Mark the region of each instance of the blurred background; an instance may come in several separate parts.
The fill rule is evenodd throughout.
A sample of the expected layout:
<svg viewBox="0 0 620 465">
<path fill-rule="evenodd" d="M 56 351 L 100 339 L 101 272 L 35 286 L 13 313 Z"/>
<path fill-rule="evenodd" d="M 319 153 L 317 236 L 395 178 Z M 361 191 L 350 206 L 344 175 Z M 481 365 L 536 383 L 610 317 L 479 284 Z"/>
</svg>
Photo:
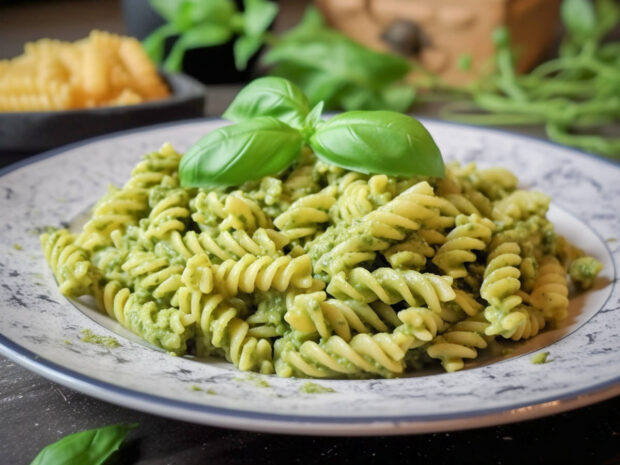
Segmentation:
<svg viewBox="0 0 620 465">
<path fill-rule="evenodd" d="M 105 132 L 174 119 L 221 114 L 244 83 L 259 75 L 274 74 L 288 78 L 302 87 L 313 104 L 323 100 L 329 110 L 387 109 L 471 124 L 510 128 L 614 160 L 620 159 L 620 3 L 615 0 L 314 0 L 258 0 L 246 2 L 239 0 L 6 0 L 0 4 L 0 68 L 0 149 L 4 161 Z M 166 97 L 139 89 L 139 79 L 125 79 L 122 88 L 113 84 L 134 71 L 128 63 L 101 64 L 111 39 L 109 33 L 139 38 L 149 59 L 157 66 L 171 93 Z M 83 68 L 84 77 L 63 51 L 56 60 L 49 57 L 49 40 L 25 51 L 24 44 L 44 38 L 85 42 L 99 48 L 98 75 Z M 32 66 L 26 87 L 24 74 L 10 72 L 17 64 L 31 60 L 39 53 L 49 58 Z M 54 78 L 60 87 L 70 85 L 64 107 L 58 103 L 59 98 L 44 95 Z M 49 115 L 49 111 L 63 109 L 82 113 Z M 80 117 L 82 132 L 73 130 L 74 117 Z M 34 139 L 23 126 L 38 129 Z M 144 102 L 151 103 L 148 113 L 140 110 Z M 108 36 L 94 36 L 90 31 L 101 31 Z M 95 96 L 85 94 L 94 86 Z"/>
</svg>

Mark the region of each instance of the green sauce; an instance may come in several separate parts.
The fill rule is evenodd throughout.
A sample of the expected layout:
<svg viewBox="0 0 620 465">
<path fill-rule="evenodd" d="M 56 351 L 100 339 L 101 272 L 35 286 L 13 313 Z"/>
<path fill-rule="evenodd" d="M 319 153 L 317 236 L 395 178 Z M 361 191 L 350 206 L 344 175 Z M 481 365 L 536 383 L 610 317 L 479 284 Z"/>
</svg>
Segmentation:
<svg viewBox="0 0 620 465">
<path fill-rule="evenodd" d="M 552 360 L 548 360 L 549 352 L 542 352 L 535 354 L 531 359 L 531 363 L 534 364 L 543 364 L 547 363 Z"/>
<path fill-rule="evenodd" d="M 329 387 L 322 386 L 318 384 L 311 382 L 307 382 L 300 387 L 300 392 L 307 394 L 318 394 L 333 393 L 337 391 Z"/>
<path fill-rule="evenodd" d="M 23 249 L 23 248 L 19 243 L 18 245 L 17 243 L 13 245 L 13 248 L 18 251 L 24 250 Z"/>
<path fill-rule="evenodd" d="M 81 331 L 82 336 L 81 340 L 88 343 L 102 345 L 112 348 L 123 347 L 115 338 L 111 337 L 97 335 L 93 333 L 90 329 L 85 329 Z"/>
</svg>

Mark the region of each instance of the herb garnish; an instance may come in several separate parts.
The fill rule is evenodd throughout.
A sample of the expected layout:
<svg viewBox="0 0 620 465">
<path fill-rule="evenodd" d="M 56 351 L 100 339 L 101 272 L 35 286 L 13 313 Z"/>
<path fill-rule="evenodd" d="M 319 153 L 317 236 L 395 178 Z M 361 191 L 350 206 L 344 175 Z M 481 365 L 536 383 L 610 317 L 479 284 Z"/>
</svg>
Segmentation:
<svg viewBox="0 0 620 465">
<path fill-rule="evenodd" d="M 51 444 L 42 449 L 30 465 L 101 465 L 118 449 L 124 440 L 127 433 L 138 426 L 137 424 L 118 424 L 84 431 L 68 435 L 58 441 Z"/>
<path fill-rule="evenodd" d="M 255 80 L 245 87 L 224 114 L 238 123 L 217 129 L 205 136 L 188 150 L 181 160 L 179 172 L 183 187 L 221 187 L 234 186 L 282 171 L 298 158 L 304 145 L 308 145 L 320 160 L 358 172 L 406 176 L 421 175 L 443 177 L 444 165 L 439 150 L 431 136 L 421 123 L 409 116 L 391 111 L 355 111 L 343 113 L 326 121 L 321 118 L 322 106 L 321 102 L 311 110 L 303 92 L 291 82 L 281 78 L 267 77 Z"/>
</svg>

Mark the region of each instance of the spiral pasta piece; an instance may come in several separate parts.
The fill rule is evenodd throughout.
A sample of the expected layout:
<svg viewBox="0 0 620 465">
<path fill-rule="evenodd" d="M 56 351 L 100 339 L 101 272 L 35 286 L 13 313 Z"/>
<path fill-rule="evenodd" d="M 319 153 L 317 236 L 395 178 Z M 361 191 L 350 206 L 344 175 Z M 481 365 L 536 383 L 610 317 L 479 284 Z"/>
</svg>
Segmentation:
<svg viewBox="0 0 620 465">
<path fill-rule="evenodd" d="M 223 350 L 227 359 L 240 369 L 245 371 L 252 370 L 264 373 L 273 373 L 272 351 L 270 342 L 264 338 L 257 338 L 250 335 L 248 323 L 239 317 L 239 309 L 233 305 L 221 295 L 206 295 L 182 286 L 175 297 L 175 302 L 179 307 L 181 314 L 188 315 L 197 322 L 200 347 L 199 355 L 207 355 L 211 352 L 218 349 Z"/>
<path fill-rule="evenodd" d="M 468 217 L 464 215 L 458 215 L 456 218 L 456 226 L 446 237 L 446 241 L 439 249 L 434 256 L 432 261 L 443 271 L 449 276 L 456 278 L 464 278 L 468 273 L 465 267 L 466 263 L 476 261 L 476 256 L 471 250 L 484 250 L 489 242 L 495 226 L 491 220 L 474 215 Z"/>
<path fill-rule="evenodd" d="M 350 182 L 346 179 L 342 180 L 340 186 L 341 192 L 334 207 L 334 212 L 337 219 L 348 223 L 369 213 L 378 207 L 384 205 L 391 200 L 393 193 L 390 187 L 389 178 L 384 175 L 375 175 L 366 181 L 360 179 Z"/>
<path fill-rule="evenodd" d="M 291 295 L 287 298 L 287 311 L 284 318 L 293 329 L 306 333 L 316 331 L 323 338 L 328 338 L 334 333 L 341 337 L 344 341 L 349 341 L 352 337 L 352 331 L 359 333 L 367 333 L 373 330 L 380 332 L 388 332 L 387 322 L 393 326 L 400 323 L 391 307 L 385 306 L 374 308 L 369 305 L 355 301 L 343 301 L 336 299 L 327 299 L 326 292 L 314 292 L 314 293 Z"/>
<path fill-rule="evenodd" d="M 338 336 L 332 336 L 323 342 L 305 341 L 298 350 L 289 346 L 276 344 L 276 361 L 275 368 L 278 375 L 284 377 L 294 376 L 323 378 L 328 377 L 364 377 L 372 374 L 387 377 L 392 377 L 402 373 L 405 367 L 404 358 L 412 337 L 402 334 L 379 333 L 374 335 L 364 334 L 357 334 L 348 343 Z"/>
<path fill-rule="evenodd" d="M 43 234 L 40 239 L 43 250 L 47 261 L 58 283 L 61 293 L 68 296 L 77 297 L 86 294 L 92 293 L 92 287 L 95 283 L 97 279 L 97 273 L 90 261 L 90 257 L 87 251 L 75 244 L 75 238 L 65 229 L 60 229 L 52 232 Z"/>
<path fill-rule="evenodd" d="M 333 277 L 327 288 L 327 292 L 341 299 L 351 299 L 368 303 L 377 300 L 390 305 L 404 300 L 409 305 L 415 307 L 424 302 L 433 311 L 441 313 L 441 302 L 446 302 L 454 299 L 455 295 L 451 285 L 453 280 L 448 277 L 435 275 L 430 273 L 419 273 L 413 270 L 403 271 L 386 268 L 379 268 L 372 272 L 362 268 L 354 268 L 347 278 L 344 272 Z"/>
<path fill-rule="evenodd" d="M 222 231 L 214 237 L 208 232 L 197 233 L 193 231 L 189 231 L 182 235 L 177 231 L 173 231 L 170 236 L 170 240 L 174 249 L 185 258 L 189 258 L 196 254 L 207 254 L 210 259 L 220 262 L 227 260 L 237 260 L 247 254 L 258 256 L 279 256 L 284 254 L 283 249 L 289 243 L 289 239 L 281 233 L 272 229 L 258 228 L 251 237 L 246 231 L 239 230 L 231 231 Z"/>
<path fill-rule="evenodd" d="M 312 265 L 309 255 L 302 255 L 298 257 L 283 256 L 275 258 L 267 256 L 257 257 L 247 253 L 239 260 L 226 260 L 222 264 L 213 266 L 215 288 L 220 292 L 226 295 L 233 296 L 240 292 L 251 293 L 257 290 L 266 291 L 272 288 L 282 292 L 291 287 L 300 289 L 309 288 L 312 284 Z"/>
<path fill-rule="evenodd" d="M 518 328 L 511 337 L 515 341 L 532 338 L 538 334 L 543 330 L 546 324 L 545 318 L 542 311 L 528 305 L 520 305 L 515 311 L 523 314 L 526 318 L 525 323 Z"/>
<path fill-rule="evenodd" d="M 537 308 L 543 311 L 545 320 L 560 321 L 567 317 L 568 302 L 568 289 L 565 269 L 564 269 L 556 258 L 552 256 L 545 256 L 541 262 L 534 288 L 530 296 L 530 302 Z"/>
<path fill-rule="evenodd" d="M 522 303 L 522 298 L 518 295 L 521 285 L 519 280 L 520 272 L 518 267 L 521 263 L 520 250 L 519 245 L 513 242 L 508 242 L 499 245 L 489 256 L 486 268 L 484 272 L 484 279 L 480 291 L 480 296 L 490 304 L 484 311 L 484 316 L 491 324 L 486 330 L 486 335 L 501 335 L 509 339 L 526 321 L 526 317 L 521 313 L 512 311 Z"/>
<path fill-rule="evenodd" d="M 548 209 L 550 198 L 544 194 L 536 191 L 530 191 L 518 190 L 495 203 L 493 209 L 493 220 L 510 224 L 518 220 L 524 220 L 532 216 L 539 216 L 544 217 Z"/>
<path fill-rule="evenodd" d="M 186 191 L 182 189 L 174 189 L 165 193 L 164 197 L 156 202 L 149 214 L 148 219 L 148 225 L 146 229 L 146 234 L 147 238 L 165 239 L 172 231 L 177 231 L 181 232 L 185 230 L 185 221 L 191 215 L 188 206 L 189 197 Z"/>
<path fill-rule="evenodd" d="M 193 211 L 192 218 L 202 230 L 217 229 L 224 231 L 229 229 L 242 230 L 252 234 L 257 228 L 272 228 L 272 222 L 265 214 L 257 203 L 241 191 L 235 191 L 229 194 L 218 194 L 213 192 L 200 191 L 190 205 Z"/>
<path fill-rule="evenodd" d="M 469 318 L 452 325 L 449 329 L 433 340 L 426 349 L 427 354 L 432 358 L 439 359 L 447 372 L 451 372 L 461 370 L 464 366 L 464 359 L 473 359 L 477 357 L 477 349 L 482 349 L 487 348 L 488 344 L 484 337 L 489 326 L 489 322 L 473 318 Z"/>
<path fill-rule="evenodd" d="M 274 225 L 287 236 L 291 240 L 298 239 L 314 235 L 322 224 L 329 222 L 329 209 L 336 201 L 336 188 L 333 186 L 324 189 L 318 193 L 305 196 L 296 201 L 284 212 L 274 219 Z"/>
</svg>

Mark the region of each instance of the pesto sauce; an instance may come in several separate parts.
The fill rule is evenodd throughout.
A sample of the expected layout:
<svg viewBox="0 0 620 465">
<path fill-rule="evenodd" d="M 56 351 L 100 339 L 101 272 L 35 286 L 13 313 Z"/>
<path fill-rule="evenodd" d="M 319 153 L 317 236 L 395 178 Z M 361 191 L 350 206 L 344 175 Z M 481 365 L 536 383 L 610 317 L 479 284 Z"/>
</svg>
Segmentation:
<svg viewBox="0 0 620 465">
<path fill-rule="evenodd" d="M 531 363 L 534 364 L 543 364 L 547 363 L 551 361 L 548 357 L 549 356 L 549 352 L 540 352 L 531 357 Z"/>
<path fill-rule="evenodd" d="M 22 251 L 23 249 L 23 247 L 19 244 L 15 243 L 13 246 L 13 249 L 18 251 Z"/>
<path fill-rule="evenodd" d="M 112 348 L 123 347 L 114 337 L 102 336 L 94 334 L 90 329 L 85 329 L 80 332 L 82 335 L 81 340 L 88 343 L 102 345 Z"/>
<path fill-rule="evenodd" d="M 317 384 L 313 382 L 307 382 L 300 387 L 299 391 L 306 394 L 319 394 L 332 393 L 336 392 L 334 389 Z"/>
</svg>

